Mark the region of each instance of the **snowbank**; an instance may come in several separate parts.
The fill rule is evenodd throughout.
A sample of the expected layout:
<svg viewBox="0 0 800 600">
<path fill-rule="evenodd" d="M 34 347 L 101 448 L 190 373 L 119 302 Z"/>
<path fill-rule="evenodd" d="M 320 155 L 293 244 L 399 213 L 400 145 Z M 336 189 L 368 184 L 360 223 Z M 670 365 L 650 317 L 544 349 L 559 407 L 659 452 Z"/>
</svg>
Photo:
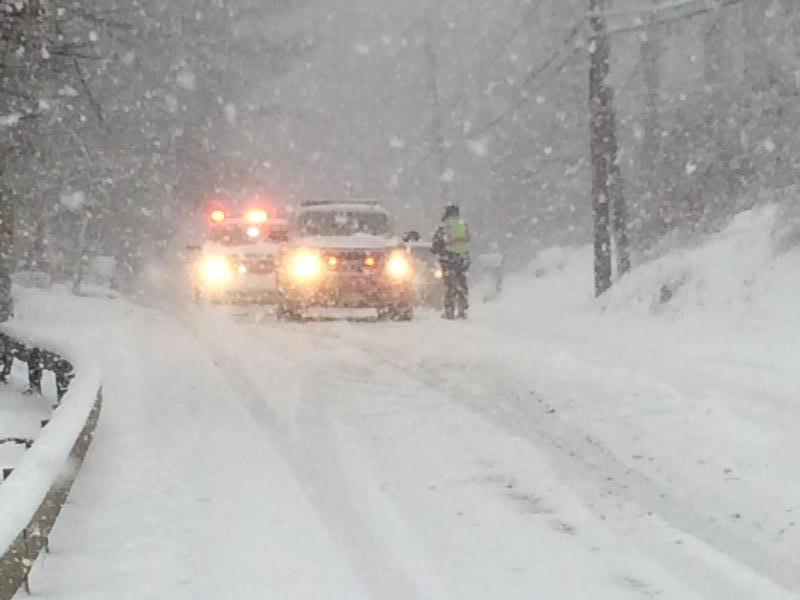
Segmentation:
<svg viewBox="0 0 800 600">
<path fill-rule="evenodd" d="M 794 232 L 783 219 L 783 206 L 773 205 L 740 213 L 724 229 L 697 248 L 672 253 L 642 266 L 620 281 L 609 294 L 607 304 L 610 309 L 632 309 L 654 313 L 665 312 L 684 317 L 699 313 L 713 313 L 717 315 L 738 318 L 754 313 L 775 320 L 796 320 L 796 299 L 800 290 L 800 280 L 795 276 L 800 266 L 800 250 L 790 241 Z"/>
<path fill-rule="evenodd" d="M 0 556 L 10 549 L 21 532 L 28 527 L 53 486 L 65 479 L 69 481 L 74 476 L 71 455 L 73 448 L 85 433 L 87 422 L 97 402 L 101 383 L 99 371 L 93 362 L 67 345 L 30 335 L 28 331 L 12 324 L 5 324 L 0 331 L 29 346 L 45 348 L 68 358 L 73 364 L 76 375 L 60 404 L 54 411 L 49 424 L 42 431 L 36 442 L 25 454 L 14 472 L 0 487 Z"/>
<path fill-rule="evenodd" d="M 694 248 L 674 250 L 657 259 L 642 263 L 624 277 L 598 302 L 592 298 L 592 251 L 590 247 L 574 248 L 554 247 L 541 252 L 525 271 L 512 277 L 507 305 L 545 310 L 554 309 L 573 309 L 593 313 L 602 310 L 607 316 L 652 318 L 674 324 L 737 328 L 737 333 L 759 337 L 779 335 L 785 338 L 787 323 L 800 339 L 797 299 L 800 293 L 800 209 L 793 202 L 773 204 L 739 213 L 725 228 Z"/>
</svg>

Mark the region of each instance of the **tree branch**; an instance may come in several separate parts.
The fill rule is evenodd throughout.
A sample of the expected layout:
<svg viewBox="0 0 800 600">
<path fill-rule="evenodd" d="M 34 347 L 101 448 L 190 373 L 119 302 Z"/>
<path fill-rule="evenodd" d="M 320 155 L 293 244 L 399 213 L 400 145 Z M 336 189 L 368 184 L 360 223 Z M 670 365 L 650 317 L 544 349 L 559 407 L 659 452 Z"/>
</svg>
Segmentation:
<svg viewBox="0 0 800 600">
<path fill-rule="evenodd" d="M 93 109 L 100 124 L 105 126 L 106 122 L 105 116 L 102 107 L 92 93 L 87 80 L 81 68 L 77 58 L 73 56 L 73 65 L 86 95 L 90 105 Z"/>
</svg>

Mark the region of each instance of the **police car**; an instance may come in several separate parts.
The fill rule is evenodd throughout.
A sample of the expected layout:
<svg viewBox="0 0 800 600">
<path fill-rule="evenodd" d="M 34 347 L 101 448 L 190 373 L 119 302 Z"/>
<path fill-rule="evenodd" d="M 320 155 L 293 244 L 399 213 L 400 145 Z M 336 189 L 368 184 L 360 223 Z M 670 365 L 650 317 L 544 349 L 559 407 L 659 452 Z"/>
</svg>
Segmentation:
<svg viewBox="0 0 800 600">
<path fill-rule="evenodd" d="M 375 308 L 380 319 L 409 320 L 413 319 L 413 261 L 391 229 L 389 215 L 377 202 L 310 202 L 302 204 L 296 212 L 290 226 L 290 239 L 282 254 L 278 275 L 278 286 L 281 299 L 278 312 L 279 318 L 300 319 L 304 310 L 311 307 L 360 308 Z"/>
<path fill-rule="evenodd" d="M 287 225 L 285 219 L 276 218 L 271 210 L 263 206 L 249 206 L 243 210 L 234 211 L 218 205 L 210 208 L 208 215 L 207 239 L 199 249 L 199 255 L 194 267 L 194 290 L 196 298 L 224 304 L 247 303 L 274 304 L 278 298 L 277 281 L 276 277 L 281 247 L 287 236 Z"/>
</svg>

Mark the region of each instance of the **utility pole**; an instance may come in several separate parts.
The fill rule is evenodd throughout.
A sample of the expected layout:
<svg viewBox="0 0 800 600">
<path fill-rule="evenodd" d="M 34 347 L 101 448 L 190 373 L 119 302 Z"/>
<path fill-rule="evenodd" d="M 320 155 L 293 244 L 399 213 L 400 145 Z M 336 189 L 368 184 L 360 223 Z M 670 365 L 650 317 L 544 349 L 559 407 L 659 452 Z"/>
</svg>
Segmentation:
<svg viewBox="0 0 800 600">
<path fill-rule="evenodd" d="M 450 196 L 450 182 L 448 178 L 450 171 L 449 157 L 445 139 L 438 79 L 439 71 L 438 57 L 433 43 L 434 35 L 432 17 L 429 12 L 426 18 L 424 48 L 427 73 L 427 84 L 430 108 L 432 115 L 430 129 L 432 149 L 436 163 L 437 175 L 439 182 L 439 199 L 442 205 L 446 204 Z M 429 203 L 425 203 L 424 210 L 427 217 L 431 216 Z"/>
<path fill-rule="evenodd" d="M 610 218 L 610 173 L 613 160 L 611 148 L 611 92 L 608 83 L 610 53 L 606 19 L 603 13 L 606 7 L 605 0 L 589 0 L 589 21 L 591 32 L 589 44 L 590 61 L 589 76 L 590 148 L 592 175 L 592 198 L 594 229 L 594 273 L 595 295 L 599 297 L 612 286 L 612 268 Z"/>
</svg>

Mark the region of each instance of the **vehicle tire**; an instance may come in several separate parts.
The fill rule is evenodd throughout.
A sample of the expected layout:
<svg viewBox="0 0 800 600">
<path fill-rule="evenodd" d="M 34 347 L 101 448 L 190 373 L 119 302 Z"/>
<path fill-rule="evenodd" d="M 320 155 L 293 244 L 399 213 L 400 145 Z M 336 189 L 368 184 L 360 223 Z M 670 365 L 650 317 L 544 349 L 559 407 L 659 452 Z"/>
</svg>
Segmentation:
<svg viewBox="0 0 800 600">
<path fill-rule="evenodd" d="M 393 320 L 400 321 L 412 321 L 414 316 L 414 310 L 413 305 L 402 305 L 394 308 Z"/>
<path fill-rule="evenodd" d="M 378 308 L 378 320 L 383 321 L 389 320 L 396 321 L 409 321 L 413 320 L 413 305 L 408 304 L 396 305 Z"/>
<path fill-rule="evenodd" d="M 278 320 L 285 321 L 298 322 L 302 320 L 302 315 L 301 308 L 294 303 L 282 299 L 282 300 L 278 302 L 276 309 L 276 315 Z"/>
</svg>

